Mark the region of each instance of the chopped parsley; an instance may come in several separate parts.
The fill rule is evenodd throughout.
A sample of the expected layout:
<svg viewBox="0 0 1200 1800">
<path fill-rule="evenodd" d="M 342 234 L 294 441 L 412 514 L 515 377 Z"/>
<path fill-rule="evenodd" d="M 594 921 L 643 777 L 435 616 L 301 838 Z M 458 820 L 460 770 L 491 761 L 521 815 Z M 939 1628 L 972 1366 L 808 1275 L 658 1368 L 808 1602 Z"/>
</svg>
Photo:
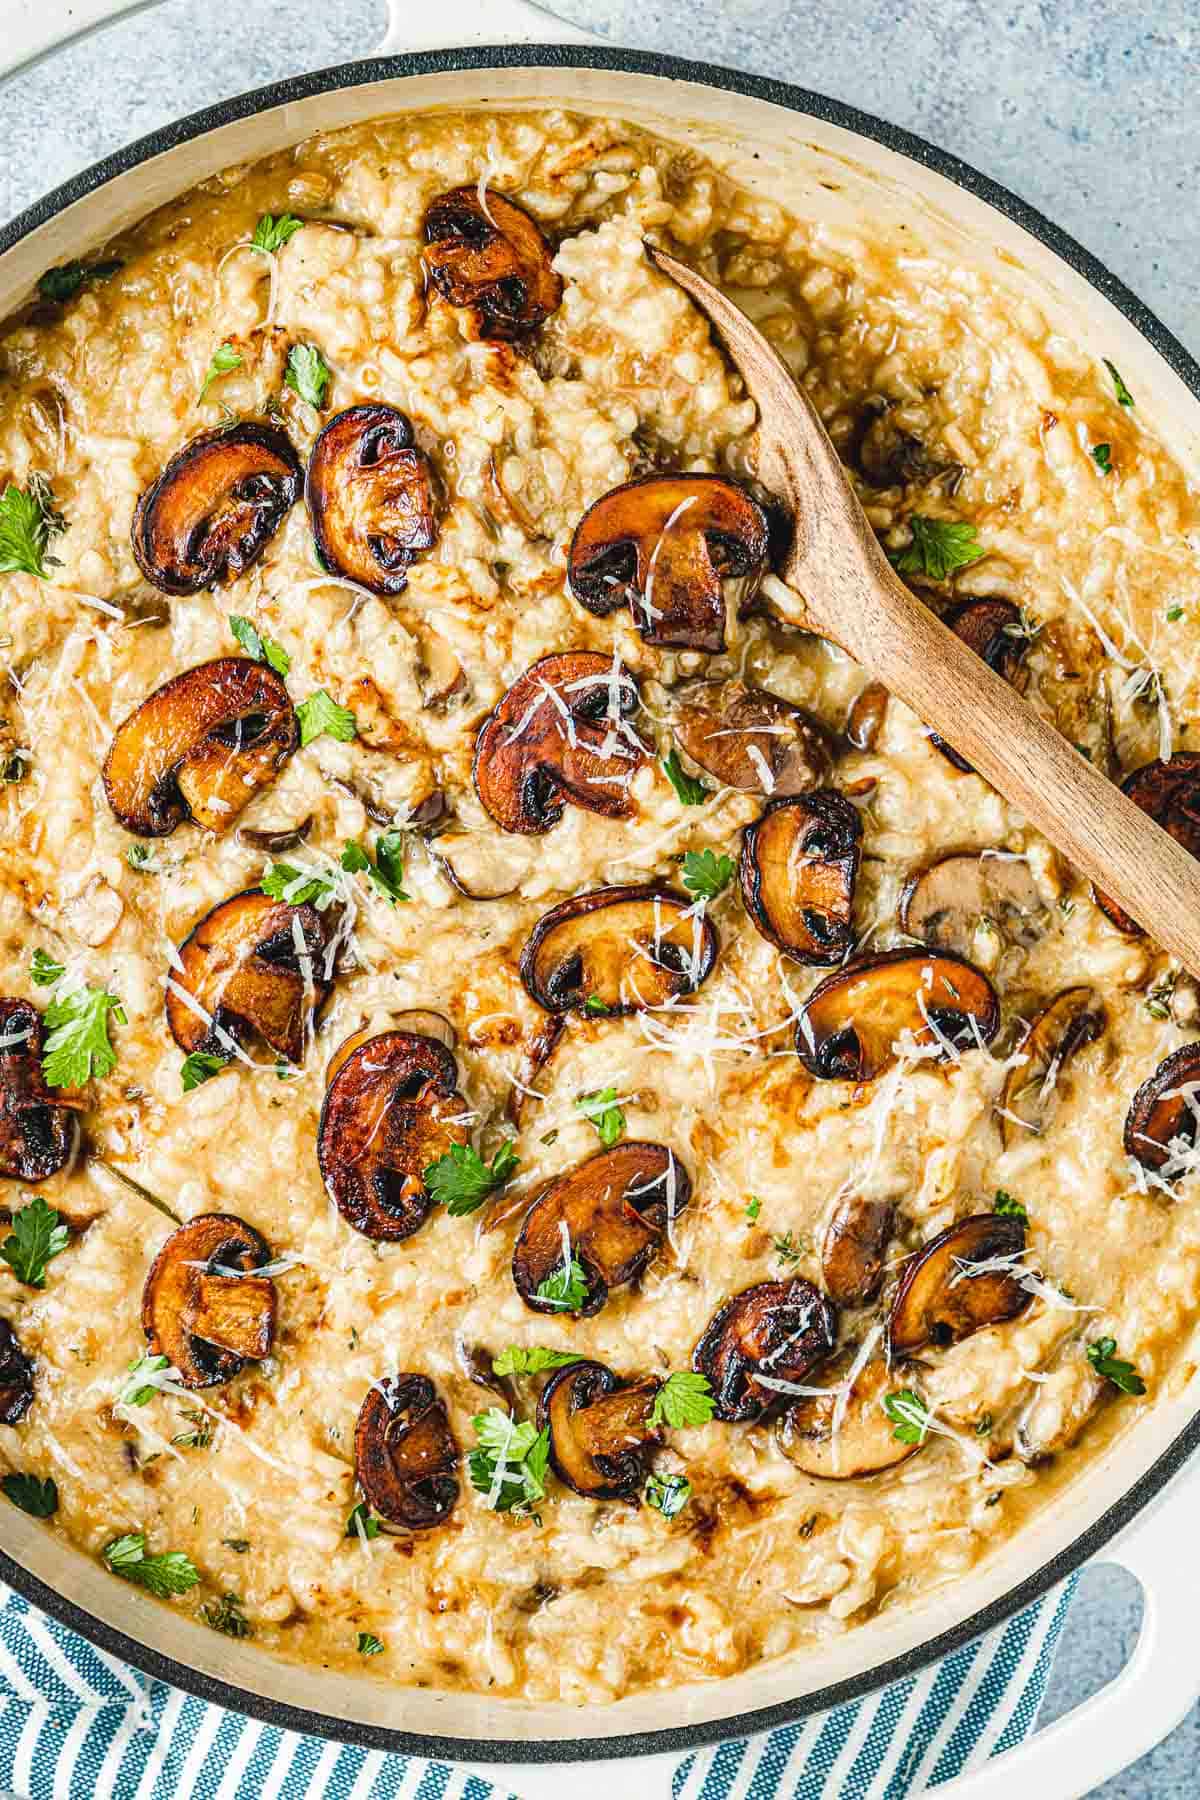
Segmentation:
<svg viewBox="0 0 1200 1800">
<path fill-rule="evenodd" d="M 181 1083 L 183 1093 L 190 1092 L 218 1074 L 228 1065 L 229 1057 L 218 1053 L 197 1051 L 187 1054 L 181 1066 Z"/>
<path fill-rule="evenodd" d="M 259 217 L 249 246 L 254 250 L 269 255 L 274 254 L 286 244 L 294 234 L 302 228 L 304 222 L 285 212 L 276 218 L 268 213 Z"/>
<path fill-rule="evenodd" d="M 1094 445 L 1091 450 L 1091 455 L 1102 474 L 1106 476 L 1110 474 L 1112 469 L 1111 456 L 1111 444 L 1106 442 Z"/>
<path fill-rule="evenodd" d="M 143 1353 L 127 1364 L 127 1375 L 117 1397 L 119 1405 L 140 1406 L 149 1402 L 160 1389 L 160 1382 L 151 1378 L 167 1372 L 170 1368 L 169 1358 L 163 1354 L 147 1354 Z"/>
<path fill-rule="evenodd" d="M 424 1170 L 424 1182 L 434 1204 L 445 1204 L 450 1217 L 464 1216 L 476 1210 L 491 1193 L 512 1177 L 520 1162 L 511 1139 L 503 1143 L 490 1164 L 485 1162 L 471 1146 L 454 1144 L 443 1156 Z"/>
<path fill-rule="evenodd" d="M 922 1443 L 927 1433 L 930 1415 L 927 1406 L 913 1389 L 905 1389 L 885 1395 L 883 1406 L 885 1413 L 894 1424 L 893 1437 L 901 1443 L 916 1445 Z"/>
<path fill-rule="evenodd" d="M 12 1232 L 0 1245 L 0 1257 L 23 1283 L 38 1290 L 44 1288 L 47 1264 L 67 1248 L 69 1241 L 69 1230 L 57 1211 L 49 1206 L 41 1196 L 37 1196 L 26 1205 L 13 1211 L 11 1216 Z"/>
<path fill-rule="evenodd" d="M 380 1654 L 384 1651 L 384 1644 L 377 1636 L 369 1632 L 359 1632 L 357 1639 L 357 1649 L 359 1654 L 365 1656 L 372 1656 Z"/>
<path fill-rule="evenodd" d="M 753 1223 L 758 1220 L 761 1209 L 761 1199 L 757 1196 L 751 1196 L 745 1208 L 745 1217 L 748 1223 Z"/>
<path fill-rule="evenodd" d="M 212 1629 L 238 1639 L 243 1639 L 253 1635 L 252 1625 L 244 1615 L 242 1599 L 238 1594 L 227 1592 L 217 1600 L 206 1603 L 200 1608 L 200 1615 Z"/>
<path fill-rule="evenodd" d="M 247 655 L 257 662 L 264 662 L 281 677 L 286 677 L 290 669 L 290 656 L 275 640 L 261 635 L 251 621 L 243 616 L 230 614 L 228 620 L 232 635 Z"/>
<path fill-rule="evenodd" d="M 153 858 L 153 852 L 149 846 L 141 842 L 135 842 L 127 848 L 126 857 L 128 865 L 137 872 L 153 872 L 156 868 Z"/>
<path fill-rule="evenodd" d="M 204 400 L 211 385 L 220 378 L 242 366 L 243 358 L 233 347 L 231 343 L 227 341 L 219 345 L 210 360 L 198 397 L 199 401 Z"/>
<path fill-rule="evenodd" d="M 0 496 L 0 574 L 22 572 L 48 581 L 48 565 L 58 566 L 56 559 L 48 555 L 48 547 L 52 538 L 66 529 L 66 521 L 55 505 L 52 490 L 43 476 L 31 475 L 27 491 L 9 482 Z"/>
<path fill-rule="evenodd" d="M 354 840 L 347 841 L 341 857 L 341 868 L 349 873 L 366 873 L 370 882 L 382 896 L 394 906 L 399 902 L 408 902 L 412 899 L 403 889 L 403 833 L 397 829 L 380 834 L 375 841 L 373 862 L 369 852 Z"/>
<path fill-rule="evenodd" d="M 1181 605 L 1176 604 L 1166 610 L 1165 617 L 1168 622 L 1174 623 L 1184 616 L 1185 608 Z"/>
<path fill-rule="evenodd" d="M 574 1254 L 568 1255 L 564 1249 L 564 1259 L 539 1285 L 535 1291 L 535 1297 L 554 1308 L 566 1311 L 580 1311 L 588 1297 L 588 1282 L 585 1270 Z"/>
<path fill-rule="evenodd" d="M 807 1247 L 805 1240 L 795 1238 L 791 1229 L 771 1239 L 775 1255 L 785 1266 L 793 1266 L 799 1262 L 806 1253 Z"/>
<path fill-rule="evenodd" d="M 690 775 L 683 769 L 677 750 L 673 748 L 661 765 L 680 802 L 687 806 L 703 805 L 711 791 L 704 782 Z"/>
<path fill-rule="evenodd" d="M 570 1365 L 581 1360 L 579 1355 L 542 1346 L 522 1347 L 509 1345 L 492 1363 L 493 1372 L 498 1376 L 517 1375 L 534 1375 L 544 1371 Z"/>
<path fill-rule="evenodd" d="M 1132 409 L 1135 405 L 1133 398 L 1120 373 L 1113 362 L 1104 357 L 1103 362 L 1113 382 L 1115 396 L 1120 406 Z"/>
<path fill-rule="evenodd" d="M 609 1149 L 618 1143 L 626 1129 L 626 1117 L 617 1102 L 617 1089 L 611 1086 L 606 1088 L 577 1095 L 573 1104 L 595 1128 L 603 1145 Z"/>
<path fill-rule="evenodd" d="M 40 296 L 50 302 L 61 303 L 71 298 L 87 283 L 110 280 L 123 266 L 123 262 L 115 260 L 87 264 L 77 259 L 50 269 L 39 278 L 37 285 Z"/>
<path fill-rule="evenodd" d="M 942 520 L 913 513 L 907 521 L 912 532 L 912 544 L 890 557 L 900 573 L 922 573 L 935 580 L 945 580 L 957 570 L 975 562 L 986 554 L 985 548 L 979 544 L 975 527 L 968 522 Z"/>
<path fill-rule="evenodd" d="M 1028 1214 L 1026 1208 L 1004 1189 L 997 1189 L 994 1196 L 993 1212 L 999 1215 L 1016 1217 L 1024 1224 L 1028 1224 Z"/>
<path fill-rule="evenodd" d="M 186 1592 L 199 1583 L 200 1574 L 188 1557 L 183 1552 L 167 1552 L 147 1555 L 144 1532 L 127 1533 L 111 1542 L 102 1551 L 105 1563 L 112 1572 L 145 1588 L 156 1597 L 163 1598 Z"/>
<path fill-rule="evenodd" d="M 192 1429 L 174 1436 L 171 1441 L 173 1445 L 192 1448 L 205 1449 L 212 1443 L 213 1427 L 208 1415 L 198 1408 L 184 1409 L 182 1415 Z"/>
<path fill-rule="evenodd" d="M 1087 1359 L 1095 1371 L 1108 1380 L 1123 1393 L 1134 1396 L 1144 1395 L 1147 1390 L 1144 1382 L 1136 1372 L 1133 1364 L 1116 1356 L 1116 1341 L 1111 1337 L 1104 1337 L 1088 1345 L 1086 1352 Z"/>
<path fill-rule="evenodd" d="M 324 688 L 320 688 L 295 707 L 301 731 L 301 747 L 306 746 L 321 735 L 327 735 L 341 742 L 350 742 L 357 735 L 357 723 L 353 711 L 336 703 Z"/>
<path fill-rule="evenodd" d="M 106 990 L 83 987 L 55 995 L 43 1016 L 46 1032 L 42 1058 L 43 1075 L 48 1085 L 54 1087 L 80 1087 L 93 1077 L 104 1078 L 116 1065 L 116 1055 L 109 1037 L 110 1014 L 119 1024 L 127 1024 L 127 1017 L 119 1000 Z"/>
<path fill-rule="evenodd" d="M 331 378 L 331 372 L 319 349 L 311 344 L 296 344 L 290 349 L 285 374 L 285 385 L 297 393 L 300 398 L 319 410 L 323 404 L 325 393 Z"/>
<path fill-rule="evenodd" d="M 36 1518 L 49 1518 L 58 1510 L 58 1492 L 54 1479 L 48 1478 L 44 1481 L 33 1475 L 24 1473 L 9 1473 L 0 1480 L 0 1486 L 8 1499 L 21 1510 Z"/>
<path fill-rule="evenodd" d="M 584 1013 L 590 1016 L 607 1016 L 610 1010 L 606 1003 L 597 995 L 593 994 L 586 999 L 583 1009 Z"/>
<path fill-rule="evenodd" d="M 310 904 L 323 911 L 333 901 L 337 887 L 337 878 L 313 867 L 298 868 L 290 863 L 273 863 L 261 882 L 261 890 L 269 897 L 296 906 Z"/>
<path fill-rule="evenodd" d="M 39 947 L 34 950 L 31 963 L 31 977 L 34 984 L 40 987 L 53 985 L 65 974 L 65 965 L 56 961 L 45 951 Z"/>
<path fill-rule="evenodd" d="M 702 899 L 715 900 L 728 885 L 734 873 L 734 862 L 726 853 L 719 856 L 707 848 L 699 852 L 689 851 L 685 854 L 683 865 L 683 883 L 689 892 Z"/>
<path fill-rule="evenodd" d="M 707 1424 L 713 1417 L 715 1402 L 708 1379 L 702 1374 L 691 1371 L 678 1371 L 669 1375 L 659 1388 L 654 1400 L 649 1422 L 652 1428 L 664 1423 L 673 1428 L 685 1428 Z"/>
<path fill-rule="evenodd" d="M 539 1431 L 531 1421 L 518 1422 L 497 1406 L 472 1418 L 479 1446 L 468 1454 L 468 1473 L 473 1488 L 485 1496 L 486 1504 L 498 1512 L 529 1513 L 535 1503 L 545 1497 L 545 1480 L 549 1455 L 549 1430 Z"/>
<path fill-rule="evenodd" d="M 346 1538 L 362 1538 L 372 1540 L 378 1537 L 381 1529 L 379 1522 L 371 1516 L 368 1505 L 365 1501 L 360 1501 L 352 1509 L 347 1518 L 344 1534 Z"/>
<path fill-rule="evenodd" d="M 658 1511 L 667 1519 L 676 1517 L 687 1504 L 692 1494 L 691 1484 L 684 1476 L 676 1474 L 661 1476 L 652 1472 L 648 1476 L 644 1491 L 644 1497 L 648 1505 Z"/>
</svg>

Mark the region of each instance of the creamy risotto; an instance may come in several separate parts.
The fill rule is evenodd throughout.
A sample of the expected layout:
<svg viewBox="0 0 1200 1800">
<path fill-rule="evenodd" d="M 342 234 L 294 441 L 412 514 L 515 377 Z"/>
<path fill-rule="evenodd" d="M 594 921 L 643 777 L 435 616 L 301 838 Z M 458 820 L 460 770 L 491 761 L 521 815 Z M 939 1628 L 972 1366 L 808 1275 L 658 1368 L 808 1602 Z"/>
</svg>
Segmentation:
<svg viewBox="0 0 1200 1800">
<path fill-rule="evenodd" d="M 1197 844 L 1200 761 L 1188 752 L 1200 635 L 1196 498 L 1123 380 L 969 271 L 791 217 L 682 149 L 615 122 L 524 113 L 383 120 L 216 177 L 82 264 L 54 271 L 0 338 L 2 969 L 0 1163 L 5 1175 L 0 1403 L 7 1498 L 166 1603 L 281 1653 L 416 1684 L 591 1703 L 797 1653 L 965 1572 L 1166 1387 L 1197 1311 L 1200 1226 L 1192 1197 L 1200 1012 L 1194 984 L 912 715 L 834 648 L 783 624 L 770 555 L 784 524 L 755 480 L 755 410 L 692 303 L 646 260 L 647 237 L 697 265 L 757 321 L 822 414 L 896 567 L 963 638 L 1187 844 Z"/>
</svg>

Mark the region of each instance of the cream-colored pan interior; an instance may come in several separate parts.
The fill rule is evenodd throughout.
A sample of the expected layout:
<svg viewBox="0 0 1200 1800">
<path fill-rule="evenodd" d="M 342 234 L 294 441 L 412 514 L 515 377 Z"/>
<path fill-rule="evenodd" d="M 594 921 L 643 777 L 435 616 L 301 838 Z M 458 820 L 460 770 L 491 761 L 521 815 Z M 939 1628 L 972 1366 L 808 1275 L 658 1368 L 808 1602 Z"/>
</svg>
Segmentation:
<svg viewBox="0 0 1200 1800">
<path fill-rule="evenodd" d="M 1177 457 L 1195 469 L 1200 462 L 1200 402 L 1122 313 L 1041 243 L 998 212 L 923 165 L 842 128 L 760 99 L 680 80 L 602 69 L 528 67 L 427 74 L 333 90 L 233 121 L 136 166 L 42 224 L 0 259 L 0 317 L 22 302 L 45 267 L 76 257 L 216 170 L 275 151 L 312 133 L 382 114 L 468 106 L 558 106 L 620 116 L 695 145 L 748 185 L 797 212 L 873 233 L 902 231 L 907 245 L 930 244 L 1042 308 L 1053 327 L 1116 362 Z M 833 1637 L 820 1652 L 764 1666 L 727 1681 L 633 1698 L 607 1710 L 582 1713 L 559 1707 L 394 1687 L 373 1679 L 297 1667 L 213 1632 L 143 1597 L 11 1507 L 0 1508 L 0 1547 L 60 1595 L 164 1657 L 270 1701 L 309 1710 L 323 1718 L 436 1736 L 480 1740 L 589 1739 L 712 1723 L 817 1692 L 888 1664 L 976 1614 L 1047 1565 L 1108 1511 L 1171 1444 L 1200 1405 L 1200 1376 L 1191 1350 L 1182 1360 L 1176 1388 L 1135 1431 L 1110 1446 L 1014 1543 L 919 1606 Z"/>
</svg>

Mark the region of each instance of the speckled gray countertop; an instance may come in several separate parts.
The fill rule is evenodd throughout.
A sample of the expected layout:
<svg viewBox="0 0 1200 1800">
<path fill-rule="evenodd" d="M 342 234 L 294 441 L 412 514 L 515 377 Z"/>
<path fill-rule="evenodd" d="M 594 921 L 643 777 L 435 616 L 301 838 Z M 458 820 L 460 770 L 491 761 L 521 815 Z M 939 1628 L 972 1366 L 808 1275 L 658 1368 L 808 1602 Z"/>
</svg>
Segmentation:
<svg viewBox="0 0 1200 1800">
<path fill-rule="evenodd" d="M 1130 285 L 1194 353 L 1200 354 L 1200 121 L 1200 11 L 1195 0 L 1159 0 L 1153 9 L 1104 0 L 839 0 L 830 6 L 801 8 L 787 0 L 556 0 L 556 11 L 620 44 L 675 52 L 792 80 L 902 125 L 961 156 L 1046 212 Z M 165 0 L 164 4 L 65 51 L 8 85 L 0 111 L 0 219 L 6 219 L 69 175 L 122 144 L 200 106 L 279 77 L 367 52 L 383 34 L 384 0 Z M 1049 1717 L 1064 1711 L 1118 1672 L 1135 1642 L 1142 1604 L 1132 1579 L 1104 1570 L 1086 1575 L 1063 1641 L 1047 1704 Z M 1105 1800 L 1195 1800 L 1200 1791 L 1199 1706 L 1160 1748 L 1096 1793 Z"/>
</svg>

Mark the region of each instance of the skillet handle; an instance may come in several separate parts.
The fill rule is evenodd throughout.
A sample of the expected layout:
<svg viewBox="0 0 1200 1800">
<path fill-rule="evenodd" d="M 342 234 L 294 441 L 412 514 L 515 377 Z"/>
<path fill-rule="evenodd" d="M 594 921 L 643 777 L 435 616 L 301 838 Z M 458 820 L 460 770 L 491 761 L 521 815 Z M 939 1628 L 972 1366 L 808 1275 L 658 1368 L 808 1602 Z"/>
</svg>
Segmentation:
<svg viewBox="0 0 1200 1800">
<path fill-rule="evenodd" d="M 462 46 L 567 43 L 601 43 L 597 35 L 569 24 L 530 0 L 438 0 L 436 5 L 418 4 L 418 0 L 388 0 L 389 22 L 385 38 L 373 53 L 378 56 Z"/>
<path fill-rule="evenodd" d="M 119 17 L 158 3 L 158 0 L 4 0 L 3 34 L 0 38 L 0 81 L 40 60 L 61 45 L 88 35 Z"/>
</svg>

